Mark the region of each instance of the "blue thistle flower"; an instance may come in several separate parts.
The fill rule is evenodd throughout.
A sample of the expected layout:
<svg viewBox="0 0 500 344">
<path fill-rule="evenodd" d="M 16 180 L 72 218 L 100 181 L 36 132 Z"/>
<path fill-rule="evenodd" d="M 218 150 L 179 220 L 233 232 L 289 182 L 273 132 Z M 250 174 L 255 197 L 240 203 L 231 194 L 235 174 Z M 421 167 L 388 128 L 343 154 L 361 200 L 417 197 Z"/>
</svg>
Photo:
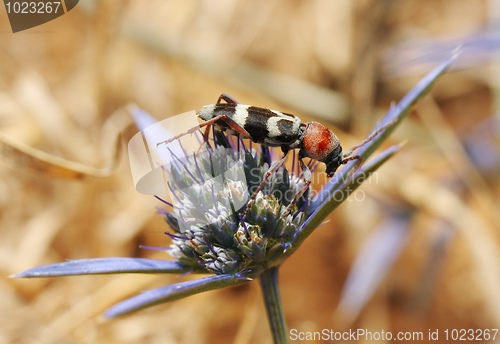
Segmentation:
<svg viewBox="0 0 500 344">
<path fill-rule="evenodd" d="M 271 265 L 279 252 L 285 252 L 290 240 L 297 232 L 304 221 L 308 200 L 307 192 L 297 203 L 295 214 L 283 215 L 293 196 L 303 187 L 303 180 L 297 176 L 292 175 L 282 166 L 269 178 L 267 183 L 258 193 L 245 218 L 241 218 L 241 210 L 245 209 L 252 190 L 256 189 L 272 162 L 274 151 L 262 146 L 261 152 L 254 148 L 247 149 L 240 138 L 237 146 L 242 147 L 239 151 L 222 132 L 214 131 L 214 146 L 206 152 L 175 161 L 171 165 L 168 172 L 170 179 L 169 188 L 179 202 L 171 206 L 172 210 L 164 212 L 165 219 L 175 233 L 172 236 L 172 246 L 168 252 L 176 259 L 196 269 L 203 269 L 216 274 L 232 274 L 244 271 L 244 276 L 256 276 L 258 272 Z M 182 174 L 179 167 L 192 173 Z M 274 252 L 270 257 L 267 252 Z"/>
</svg>

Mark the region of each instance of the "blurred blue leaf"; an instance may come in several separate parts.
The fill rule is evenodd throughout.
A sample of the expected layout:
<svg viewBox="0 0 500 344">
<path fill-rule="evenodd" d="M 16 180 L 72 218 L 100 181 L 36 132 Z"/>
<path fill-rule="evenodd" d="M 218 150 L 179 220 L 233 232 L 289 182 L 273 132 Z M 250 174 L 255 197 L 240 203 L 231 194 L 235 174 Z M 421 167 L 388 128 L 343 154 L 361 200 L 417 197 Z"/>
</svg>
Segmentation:
<svg viewBox="0 0 500 344">
<path fill-rule="evenodd" d="M 406 243 L 408 238 L 408 220 L 406 216 L 397 216 L 386 220 L 370 234 L 369 238 L 364 243 L 353 264 L 343 288 L 339 305 L 337 310 L 345 318 L 347 315 L 349 321 L 355 319 L 366 303 L 377 289 L 379 285 L 399 255 Z"/>
<path fill-rule="evenodd" d="M 138 258 L 98 258 L 90 259 L 70 260 L 66 262 L 47 265 L 33 268 L 11 276 L 15 278 L 28 277 L 40 277 L 63 276 L 75 275 L 98 274 L 133 273 L 182 273 L 192 271 L 193 267 L 180 263 L 179 261 Z"/>
<path fill-rule="evenodd" d="M 497 60 L 500 52 L 500 25 L 495 26 L 479 29 L 453 37 L 430 38 L 412 39 L 388 50 L 384 53 L 383 66 L 386 73 L 393 77 L 397 77 L 422 73 L 426 71 L 433 66 L 444 61 L 460 46 L 461 55 L 453 65 L 453 70 L 470 68 L 486 64 Z"/>
<path fill-rule="evenodd" d="M 117 304 L 106 311 L 104 316 L 108 318 L 114 317 L 136 311 L 144 308 L 163 303 L 183 298 L 192 295 L 208 291 L 237 285 L 249 282 L 251 279 L 242 277 L 238 274 L 222 274 L 207 277 L 196 280 L 178 283 L 163 287 L 144 292 L 141 294 L 128 299 Z"/>
</svg>

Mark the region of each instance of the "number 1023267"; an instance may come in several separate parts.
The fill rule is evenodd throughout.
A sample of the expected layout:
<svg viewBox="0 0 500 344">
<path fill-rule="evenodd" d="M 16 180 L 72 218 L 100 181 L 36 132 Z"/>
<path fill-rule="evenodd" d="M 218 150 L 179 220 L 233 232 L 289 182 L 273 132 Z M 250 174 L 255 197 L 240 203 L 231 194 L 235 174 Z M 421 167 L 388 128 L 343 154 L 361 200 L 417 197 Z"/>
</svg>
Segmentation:
<svg viewBox="0 0 500 344">
<path fill-rule="evenodd" d="M 445 340 L 462 341 L 471 341 L 469 340 L 486 341 L 495 340 L 496 336 L 498 332 L 498 329 L 475 329 L 477 330 L 471 329 L 454 329 L 450 330 L 448 329 L 444 331 L 445 336 Z"/>
<path fill-rule="evenodd" d="M 58 13 L 59 11 L 63 11 L 60 1 L 46 2 L 39 1 L 39 2 L 14 1 L 5 2 L 6 9 L 8 13 L 25 14 L 31 14 L 40 13 L 38 14 L 47 13 Z"/>
</svg>

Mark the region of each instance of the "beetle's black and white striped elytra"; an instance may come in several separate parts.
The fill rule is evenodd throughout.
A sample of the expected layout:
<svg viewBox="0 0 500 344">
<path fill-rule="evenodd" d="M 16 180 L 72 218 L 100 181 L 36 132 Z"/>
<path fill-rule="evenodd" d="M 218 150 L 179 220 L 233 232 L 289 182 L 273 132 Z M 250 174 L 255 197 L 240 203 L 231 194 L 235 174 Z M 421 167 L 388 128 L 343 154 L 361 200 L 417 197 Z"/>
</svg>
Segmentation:
<svg viewBox="0 0 500 344">
<path fill-rule="evenodd" d="M 338 167 L 352 160 L 361 160 L 360 156 L 351 156 L 352 152 L 368 142 L 393 123 L 384 126 L 373 133 L 360 144 L 350 149 L 347 154 L 342 154 L 342 148 L 336 135 L 322 124 L 315 122 L 303 123 L 297 116 L 273 110 L 238 103 L 235 99 L 223 93 L 215 104 L 205 106 L 196 114 L 206 122 L 183 133 L 157 144 L 157 146 L 170 143 L 185 135 L 192 133 L 203 127 L 207 127 L 204 134 L 207 140 L 209 126 L 212 125 L 217 129 L 233 135 L 238 135 L 257 143 L 273 147 L 280 147 L 284 153 L 283 157 L 272 163 L 256 191 L 252 195 L 242 216 L 244 218 L 248 212 L 258 193 L 264 186 L 268 178 L 279 169 L 286 159 L 288 151 L 299 148 L 299 162 L 305 182 L 303 189 L 298 192 L 291 201 L 283 215 L 288 215 L 297 201 L 309 187 L 312 177 L 311 171 L 302 160 L 307 157 L 325 163 L 328 177 L 333 177 Z M 223 99 L 227 103 L 220 103 Z"/>
<path fill-rule="evenodd" d="M 197 114 L 201 119 L 207 121 L 221 115 L 226 115 L 248 133 L 248 136 L 253 142 L 270 146 L 280 146 L 285 145 L 290 149 L 298 148 L 301 142 L 298 138 L 300 134 L 302 121 L 297 116 L 273 110 L 247 105 L 230 103 L 221 103 L 204 106 Z M 235 135 L 240 134 L 223 121 L 214 123 L 216 129 L 223 130 L 230 134 Z"/>
</svg>

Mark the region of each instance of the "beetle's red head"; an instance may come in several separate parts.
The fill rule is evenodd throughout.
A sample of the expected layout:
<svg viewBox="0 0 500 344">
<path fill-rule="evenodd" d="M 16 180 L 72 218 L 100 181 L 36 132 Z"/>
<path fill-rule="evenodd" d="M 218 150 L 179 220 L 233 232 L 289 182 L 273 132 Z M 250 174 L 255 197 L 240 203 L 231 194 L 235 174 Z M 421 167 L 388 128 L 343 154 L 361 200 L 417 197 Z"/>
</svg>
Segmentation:
<svg viewBox="0 0 500 344">
<path fill-rule="evenodd" d="M 343 159 L 342 154 L 342 148 L 336 135 L 322 124 L 315 122 L 308 122 L 303 134 L 302 142 L 302 150 L 306 155 L 308 157 L 325 163 L 328 177 L 332 177 L 335 173 L 337 169 L 342 163 Z"/>
</svg>

